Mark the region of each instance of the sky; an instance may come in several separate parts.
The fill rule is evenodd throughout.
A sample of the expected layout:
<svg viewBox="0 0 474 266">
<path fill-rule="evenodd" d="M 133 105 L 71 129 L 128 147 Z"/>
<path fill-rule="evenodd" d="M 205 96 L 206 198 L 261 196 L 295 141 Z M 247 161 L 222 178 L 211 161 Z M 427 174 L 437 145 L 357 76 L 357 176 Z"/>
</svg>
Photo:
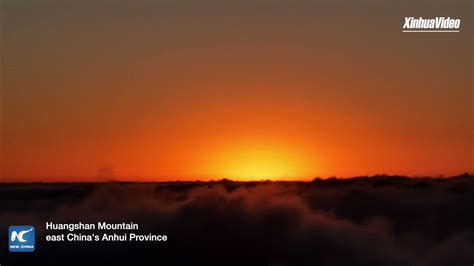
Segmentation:
<svg viewBox="0 0 474 266">
<path fill-rule="evenodd" d="M 447 176 L 474 170 L 473 55 L 473 27 L 472 2 L 468 1 L 312 1 L 170 1 L 59 1 L 7 1 L 1 3 L 0 17 L 1 33 L 1 112 L 0 181 L 77 181 L 112 180 L 153 181 L 233 178 L 240 180 L 270 179 L 305 180 L 319 177 L 385 174 Z M 460 33 L 401 33 L 405 16 L 447 16 L 462 19 Z"/>
</svg>

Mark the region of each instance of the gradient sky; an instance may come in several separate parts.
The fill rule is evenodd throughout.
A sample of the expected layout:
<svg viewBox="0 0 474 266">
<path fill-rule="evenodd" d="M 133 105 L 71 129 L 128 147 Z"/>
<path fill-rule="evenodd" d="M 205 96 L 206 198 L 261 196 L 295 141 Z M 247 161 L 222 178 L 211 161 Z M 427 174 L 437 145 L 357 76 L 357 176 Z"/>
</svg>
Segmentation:
<svg viewBox="0 0 474 266">
<path fill-rule="evenodd" d="M 170 1 L 3 1 L 1 11 L 1 82 L 2 102 L 1 181 L 64 181 L 117 179 L 138 180 L 160 180 L 226 178 L 249 179 L 305 179 L 315 177 L 369 175 L 380 173 L 412 175 L 452 175 L 474 170 L 473 120 L 473 7 L 471 1 L 315 1 Z M 448 16 L 462 19 L 460 33 L 428 34 L 401 33 L 404 16 Z"/>
</svg>

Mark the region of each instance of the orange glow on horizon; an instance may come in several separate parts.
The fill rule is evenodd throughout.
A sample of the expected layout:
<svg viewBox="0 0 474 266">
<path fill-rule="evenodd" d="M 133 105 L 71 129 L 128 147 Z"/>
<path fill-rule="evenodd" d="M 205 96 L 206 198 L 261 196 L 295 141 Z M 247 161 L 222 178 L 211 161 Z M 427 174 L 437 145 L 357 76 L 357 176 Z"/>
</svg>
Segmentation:
<svg viewBox="0 0 474 266">
<path fill-rule="evenodd" d="M 241 141 L 211 152 L 203 156 L 205 160 L 201 167 L 200 172 L 212 173 L 211 178 L 227 178 L 240 181 L 261 180 L 300 180 L 309 178 L 314 176 L 315 168 L 318 164 L 313 160 L 315 158 L 299 147 L 285 146 L 280 143 L 258 142 L 245 142 Z"/>
</svg>

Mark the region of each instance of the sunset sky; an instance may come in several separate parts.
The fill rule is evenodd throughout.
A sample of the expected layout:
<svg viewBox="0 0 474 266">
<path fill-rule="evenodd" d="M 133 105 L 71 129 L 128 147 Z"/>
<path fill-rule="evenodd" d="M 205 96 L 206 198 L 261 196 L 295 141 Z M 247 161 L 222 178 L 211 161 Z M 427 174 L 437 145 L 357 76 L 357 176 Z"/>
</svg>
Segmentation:
<svg viewBox="0 0 474 266">
<path fill-rule="evenodd" d="M 242 180 L 265 179 L 309 179 L 316 177 L 370 175 L 381 173 L 411 175 L 453 175 L 474 170 L 474 147 L 472 10 L 466 0 L 455 4 L 405 4 L 401 1 L 299 1 L 288 3 L 281 1 L 119 1 L 8 1 L 3 1 L 0 16 L 2 31 L 0 42 L 2 107 L 0 181 L 78 181 L 118 179 L 123 180 L 184 180 L 229 178 Z M 401 32 L 405 16 L 448 16 L 462 19 L 460 33 L 418 34 Z"/>
</svg>

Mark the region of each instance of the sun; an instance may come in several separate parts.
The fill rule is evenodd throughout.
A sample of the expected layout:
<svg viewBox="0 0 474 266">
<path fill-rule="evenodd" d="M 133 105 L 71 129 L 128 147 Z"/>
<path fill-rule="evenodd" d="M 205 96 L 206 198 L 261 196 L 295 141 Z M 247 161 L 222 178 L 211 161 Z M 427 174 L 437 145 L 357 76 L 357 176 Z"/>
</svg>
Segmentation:
<svg viewBox="0 0 474 266">
<path fill-rule="evenodd" d="M 207 172 L 211 172 L 213 177 L 220 178 L 228 178 L 241 181 L 260 180 L 292 180 L 305 178 L 310 176 L 311 163 L 309 161 L 310 157 L 298 149 L 286 147 L 282 145 L 264 143 L 250 144 L 236 145 L 222 149 L 214 154 L 209 160 Z"/>
<path fill-rule="evenodd" d="M 289 158 L 283 154 L 268 150 L 242 150 L 231 153 L 221 165 L 222 170 L 227 176 L 241 180 L 281 179 L 294 175 L 295 168 L 294 163 L 289 161 Z"/>
</svg>

